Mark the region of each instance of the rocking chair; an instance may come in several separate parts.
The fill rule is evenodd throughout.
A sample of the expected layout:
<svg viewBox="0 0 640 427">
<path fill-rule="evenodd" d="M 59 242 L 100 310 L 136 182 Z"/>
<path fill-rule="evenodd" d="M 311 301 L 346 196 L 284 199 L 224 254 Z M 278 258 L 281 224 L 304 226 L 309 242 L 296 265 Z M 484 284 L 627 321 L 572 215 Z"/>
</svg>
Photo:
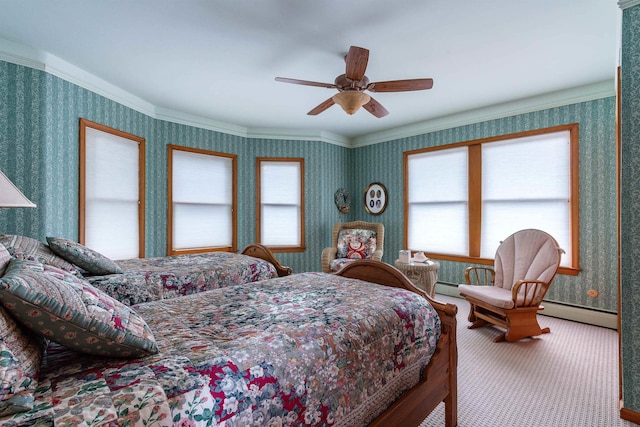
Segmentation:
<svg viewBox="0 0 640 427">
<path fill-rule="evenodd" d="M 493 268 L 485 267 L 468 267 L 465 272 L 466 283 L 458 286 L 459 293 L 470 303 L 470 311 L 468 319 L 471 323 L 470 329 L 481 327 L 489 323 L 503 328 L 507 331 L 496 338 L 494 342 L 520 340 L 521 338 L 535 336 L 550 332 L 549 328 L 540 328 L 537 319 L 537 312 L 544 309 L 541 303 L 558 269 L 561 256 L 564 252 L 553 237 L 541 230 L 527 229 L 514 233 L 501 243 L 496 252 Z"/>
</svg>

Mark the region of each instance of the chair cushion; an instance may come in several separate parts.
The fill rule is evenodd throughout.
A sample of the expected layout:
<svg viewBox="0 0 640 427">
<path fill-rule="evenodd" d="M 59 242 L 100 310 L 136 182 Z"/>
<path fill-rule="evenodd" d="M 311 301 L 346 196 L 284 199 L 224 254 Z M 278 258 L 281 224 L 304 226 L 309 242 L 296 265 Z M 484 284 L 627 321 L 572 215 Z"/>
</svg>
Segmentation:
<svg viewBox="0 0 640 427">
<path fill-rule="evenodd" d="M 146 322 L 131 308 L 119 302 L 91 285 L 85 280 L 52 266 L 28 260 L 12 259 L 4 275 L 0 281 L 0 302 L 17 320 L 37 334 L 77 351 L 100 356 L 123 357 L 136 357 L 157 353 L 158 349 L 153 335 Z"/>
<path fill-rule="evenodd" d="M 358 259 L 340 258 L 336 258 L 330 262 L 330 270 L 333 271 L 337 271 L 339 270 L 347 264 L 357 260 Z"/>
<path fill-rule="evenodd" d="M 562 250 L 558 248 L 557 242 L 548 234 L 540 230 L 532 229 L 526 229 L 514 233 L 501 243 L 496 252 L 494 266 L 496 274 L 495 279 L 495 286 L 501 287 L 510 290 L 518 280 L 539 280 L 549 283 L 556 273 L 560 260 Z"/>
<path fill-rule="evenodd" d="M 369 229 L 341 229 L 338 235 L 337 244 L 337 258 L 360 259 L 370 259 L 376 249 L 376 231 Z"/>
<path fill-rule="evenodd" d="M 513 309 L 514 304 L 511 291 L 497 286 L 484 286 L 460 284 L 457 289 L 462 296 L 468 296 L 487 303 L 502 309 Z"/>
</svg>

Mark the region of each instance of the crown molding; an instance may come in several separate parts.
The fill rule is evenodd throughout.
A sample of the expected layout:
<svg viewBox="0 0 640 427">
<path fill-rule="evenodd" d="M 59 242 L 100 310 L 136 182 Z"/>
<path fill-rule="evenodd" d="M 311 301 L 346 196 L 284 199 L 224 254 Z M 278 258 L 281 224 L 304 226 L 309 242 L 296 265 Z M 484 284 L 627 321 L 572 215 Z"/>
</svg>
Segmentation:
<svg viewBox="0 0 640 427">
<path fill-rule="evenodd" d="M 352 142 L 352 147 L 360 147 L 429 133 L 437 131 L 521 114 L 583 102 L 615 96 L 615 79 L 605 81 L 547 94 L 475 109 L 433 119 L 354 138 Z"/>
<path fill-rule="evenodd" d="M 353 138 L 325 131 L 309 131 L 297 129 L 251 128 L 172 110 L 158 107 L 115 86 L 55 56 L 0 38 L 0 60 L 44 71 L 133 109 L 153 118 L 247 138 L 256 139 L 317 141 L 352 148 L 380 143 L 489 120 L 613 96 L 615 96 L 615 79 L 566 90 L 463 112 Z M 640 0 L 621 0 L 619 4 L 631 5 L 640 4 Z"/>
<path fill-rule="evenodd" d="M 77 85 L 147 115 L 154 116 L 155 108 L 152 104 L 125 91 L 81 69 L 53 55 L 43 52 L 0 38 L 0 60 L 35 69 L 41 70 Z"/>
<path fill-rule="evenodd" d="M 299 140 L 304 141 L 313 140 L 347 147 L 351 146 L 349 138 L 329 132 L 321 131 L 308 131 L 287 129 L 249 128 L 204 117 L 156 106 L 117 87 L 53 55 L 19 44 L 0 38 L 0 60 L 34 69 L 41 70 L 149 116 L 156 119 L 181 124 L 252 139 Z"/>
<path fill-rule="evenodd" d="M 247 137 L 248 128 L 242 126 L 219 121 L 204 117 L 181 112 L 165 108 L 157 107 L 155 110 L 155 114 L 151 116 L 156 119 L 176 123 L 209 130 L 242 137 Z"/>
<path fill-rule="evenodd" d="M 625 10 L 624 9 L 632 7 L 640 4 L 640 0 L 620 0 L 618 1 L 618 5 L 621 9 Z"/>
<path fill-rule="evenodd" d="M 249 128 L 247 135 L 248 138 L 258 139 L 285 140 L 318 141 L 341 146 L 350 148 L 352 146 L 350 138 L 335 133 L 323 131 L 316 131 L 289 129 L 257 128 Z"/>
</svg>

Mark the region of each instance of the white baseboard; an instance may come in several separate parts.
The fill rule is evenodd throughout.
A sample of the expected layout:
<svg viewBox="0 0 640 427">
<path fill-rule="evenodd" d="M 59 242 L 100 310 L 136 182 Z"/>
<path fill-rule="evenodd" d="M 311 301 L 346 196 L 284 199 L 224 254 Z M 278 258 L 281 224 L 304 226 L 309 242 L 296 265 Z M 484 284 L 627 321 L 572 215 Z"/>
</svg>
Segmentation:
<svg viewBox="0 0 640 427">
<path fill-rule="evenodd" d="M 575 321 L 616 330 L 618 323 L 616 314 L 563 305 L 545 301 L 543 304 L 544 310 L 540 314 L 572 321 Z M 436 299 L 438 294 L 446 295 L 463 299 L 458 292 L 457 287 L 449 285 L 444 285 L 436 283 Z"/>
</svg>

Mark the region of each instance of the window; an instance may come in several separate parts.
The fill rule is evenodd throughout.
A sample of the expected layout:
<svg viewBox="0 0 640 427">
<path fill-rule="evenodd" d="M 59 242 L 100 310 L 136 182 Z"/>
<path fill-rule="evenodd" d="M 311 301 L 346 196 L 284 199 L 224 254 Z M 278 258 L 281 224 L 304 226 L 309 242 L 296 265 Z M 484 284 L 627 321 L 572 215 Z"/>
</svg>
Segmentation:
<svg viewBox="0 0 640 427">
<path fill-rule="evenodd" d="M 236 162 L 237 156 L 229 154 L 169 145 L 168 164 L 169 168 L 168 187 L 168 251 L 170 255 L 220 250 L 221 251 L 236 251 Z"/>
<path fill-rule="evenodd" d="M 578 124 L 562 126 L 413 151 L 404 153 L 406 190 L 405 195 L 405 240 L 407 248 L 429 252 L 443 259 L 490 264 L 500 241 L 514 232 L 526 228 L 539 228 L 554 236 L 564 251 L 560 271 L 566 274 L 576 274 L 579 268 L 578 243 Z"/>
<path fill-rule="evenodd" d="M 303 251 L 305 246 L 304 237 L 304 158 L 257 158 L 257 222 L 256 226 L 257 234 L 257 241 L 275 251 Z"/>
<path fill-rule="evenodd" d="M 145 181 L 145 139 L 80 118 L 80 183 L 79 242 L 113 259 L 121 259 L 144 257 Z"/>
</svg>

